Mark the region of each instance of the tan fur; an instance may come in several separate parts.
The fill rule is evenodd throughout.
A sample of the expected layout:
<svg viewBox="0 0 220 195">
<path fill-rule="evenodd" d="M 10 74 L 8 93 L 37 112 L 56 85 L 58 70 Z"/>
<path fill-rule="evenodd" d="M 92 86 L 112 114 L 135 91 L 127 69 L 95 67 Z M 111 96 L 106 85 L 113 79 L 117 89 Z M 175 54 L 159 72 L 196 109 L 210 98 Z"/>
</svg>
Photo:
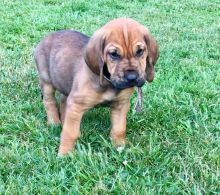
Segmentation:
<svg viewBox="0 0 220 195">
<path fill-rule="evenodd" d="M 47 113 L 48 123 L 63 123 L 63 127 L 61 135 L 61 140 L 59 150 L 59 154 L 66 154 L 73 148 L 77 139 L 80 135 L 80 124 L 83 114 L 89 109 L 98 105 L 109 105 L 111 108 L 111 114 L 112 128 L 110 134 L 113 142 L 117 147 L 125 145 L 126 117 L 130 107 L 130 99 L 134 86 L 142 86 L 145 80 L 152 81 L 154 77 L 154 66 L 158 57 L 158 48 L 156 42 L 147 29 L 132 19 L 119 18 L 111 21 L 95 32 L 93 36 L 90 38 L 83 34 L 75 31 L 60 31 L 50 34 L 39 43 L 35 51 L 35 60 L 37 65 L 45 109 Z M 61 117 L 59 115 L 54 95 L 54 90 L 58 90 L 62 94 L 60 107 Z M 141 49 L 144 53 L 139 57 L 137 53 Z M 135 79 L 131 80 L 129 79 L 135 75 Z"/>
<path fill-rule="evenodd" d="M 123 34 L 125 42 L 125 45 L 128 49 L 129 43 L 128 34 L 127 25 L 123 25 Z"/>
</svg>

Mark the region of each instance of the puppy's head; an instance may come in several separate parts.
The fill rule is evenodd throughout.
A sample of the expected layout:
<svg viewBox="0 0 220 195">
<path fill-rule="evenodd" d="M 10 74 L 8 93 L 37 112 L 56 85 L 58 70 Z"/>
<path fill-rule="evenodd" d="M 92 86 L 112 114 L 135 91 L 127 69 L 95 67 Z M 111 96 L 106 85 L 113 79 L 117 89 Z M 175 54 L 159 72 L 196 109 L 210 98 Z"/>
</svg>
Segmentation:
<svg viewBox="0 0 220 195">
<path fill-rule="evenodd" d="M 140 87 L 144 85 L 146 79 L 149 82 L 153 81 L 154 77 L 154 66 L 158 58 L 159 54 L 157 43 L 150 33 L 148 29 L 143 26 L 135 21 L 131 19 L 120 18 L 111 21 L 94 33 L 89 42 L 86 49 L 85 56 L 85 60 L 87 64 L 94 73 L 100 75 L 100 83 L 102 83 L 104 77 L 110 80 L 114 87 L 118 89 L 123 89 L 135 86 Z"/>
</svg>

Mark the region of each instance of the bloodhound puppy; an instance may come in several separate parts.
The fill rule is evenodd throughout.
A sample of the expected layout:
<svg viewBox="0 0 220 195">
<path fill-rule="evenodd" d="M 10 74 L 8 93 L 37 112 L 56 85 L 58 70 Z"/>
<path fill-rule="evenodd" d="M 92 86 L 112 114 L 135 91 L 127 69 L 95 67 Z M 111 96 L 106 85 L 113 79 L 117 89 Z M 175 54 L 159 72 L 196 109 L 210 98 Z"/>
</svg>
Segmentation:
<svg viewBox="0 0 220 195">
<path fill-rule="evenodd" d="M 80 134 L 80 123 L 84 112 L 93 107 L 99 105 L 108 105 L 111 109 L 111 119 L 112 125 L 110 133 L 113 143 L 117 147 L 123 147 L 125 143 L 126 121 L 126 116 L 130 106 L 130 99 L 135 87 L 142 87 L 146 81 L 151 82 L 154 78 L 154 66 L 159 56 L 157 43 L 150 33 L 149 30 L 134 20 L 126 18 L 120 18 L 111 21 L 95 32 L 91 38 L 77 31 L 66 30 L 55 32 L 50 34 L 41 41 L 36 48 L 35 53 L 35 59 L 39 75 L 40 85 L 42 90 L 44 106 L 47 114 L 48 123 L 63 123 L 60 146 L 58 153 L 60 155 L 70 152 Z M 54 94 L 56 89 L 61 93 L 60 118 Z"/>
</svg>

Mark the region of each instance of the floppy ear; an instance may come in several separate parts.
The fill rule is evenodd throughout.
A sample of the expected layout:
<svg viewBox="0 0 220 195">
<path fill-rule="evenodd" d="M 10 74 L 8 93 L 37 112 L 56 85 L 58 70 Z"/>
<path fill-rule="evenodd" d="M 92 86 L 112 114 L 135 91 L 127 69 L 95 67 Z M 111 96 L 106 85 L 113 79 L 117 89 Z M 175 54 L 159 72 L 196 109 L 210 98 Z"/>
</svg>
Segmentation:
<svg viewBox="0 0 220 195">
<path fill-rule="evenodd" d="M 156 41 L 152 36 L 148 30 L 149 29 L 145 29 L 145 33 L 144 37 L 147 47 L 148 51 L 148 55 L 146 61 L 146 79 L 148 82 L 152 82 L 154 78 L 154 66 L 156 63 L 159 56 L 159 50 Z"/>
<path fill-rule="evenodd" d="M 101 30 L 96 31 L 92 37 L 90 39 L 86 47 L 84 58 L 85 58 L 85 61 L 89 68 L 96 74 L 100 76 L 100 84 L 102 84 L 103 80 L 103 70 L 104 62 L 103 55 L 105 44 L 105 34 L 104 30 L 100 29 Z"/>
</svg>

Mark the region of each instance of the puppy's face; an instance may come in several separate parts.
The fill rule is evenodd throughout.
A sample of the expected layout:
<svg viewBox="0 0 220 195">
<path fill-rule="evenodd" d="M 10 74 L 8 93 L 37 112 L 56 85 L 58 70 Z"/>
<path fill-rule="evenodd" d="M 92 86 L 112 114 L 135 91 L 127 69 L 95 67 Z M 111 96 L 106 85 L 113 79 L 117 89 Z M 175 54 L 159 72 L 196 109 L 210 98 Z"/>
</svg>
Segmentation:
<svg viewBox="0 0 220 195">
<path fill-rule="evenodd" d="M 145 83 L 146 77 L 146 59 L 148 55 L 148 51 L 147 46 L 144 40 L 144 37 L 139 34 L 141 33 L 134 33 L 130 32 L 125 27 L 124 32 L 121 33 L 117 31 L 112 31 L 106 42 L 106 45 L 103 53 L 104 57 L 104 61 L 103 74 L 110 79 L 112 83 L 116 88 L 121 89 L 127 88 L 135 86 L 141 87 Z"/>
<path fill-rule="evenodd" d="M 92 38 L 92 42 L 94 42 L 94 36 L 98 37 L 96 45 L 96 47 L 99 47 L 99 52 L 95 51 L 95 46 L 92 51 L 93 51 L 93 64 L 95 64 L 95 53 L 101 56 L 96 59 L 99 70 L 95 70 L 100 74 L 101 78 L 103 76 L 110 80 L 114 87 L 118 89 L 123 89 L 136 86 L 139 87 L 143 86 L 146 80 L 150 82 L 154 79 L 154 65 L 158 57 L 158 50 L 156 42 L 150 34 L 148 30 L 138 23 L 133 20 L 129 19 L 124 19 L 120 18 L 112 21 L 108 23 L 97 32 Z"/>
</svg>

